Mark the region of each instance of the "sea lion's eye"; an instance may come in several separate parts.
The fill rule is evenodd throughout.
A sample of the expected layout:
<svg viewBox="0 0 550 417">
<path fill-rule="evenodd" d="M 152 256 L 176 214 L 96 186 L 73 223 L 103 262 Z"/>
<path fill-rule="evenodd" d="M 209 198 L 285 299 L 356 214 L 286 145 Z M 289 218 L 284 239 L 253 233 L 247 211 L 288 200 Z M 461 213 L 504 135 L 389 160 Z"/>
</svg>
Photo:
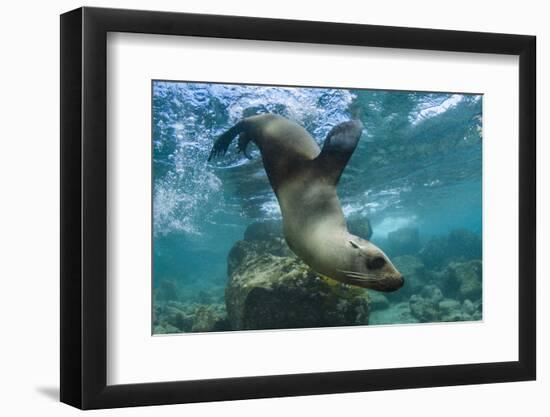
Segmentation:
<svg viewBox="0 0 550 417">
<path fill-rule="evenodd" d="M 382 257 L 376 257 L 367 261 L 367 267 L 374 270 L 382 268 L 386 263 L 386 260 Z"/>
</svg>

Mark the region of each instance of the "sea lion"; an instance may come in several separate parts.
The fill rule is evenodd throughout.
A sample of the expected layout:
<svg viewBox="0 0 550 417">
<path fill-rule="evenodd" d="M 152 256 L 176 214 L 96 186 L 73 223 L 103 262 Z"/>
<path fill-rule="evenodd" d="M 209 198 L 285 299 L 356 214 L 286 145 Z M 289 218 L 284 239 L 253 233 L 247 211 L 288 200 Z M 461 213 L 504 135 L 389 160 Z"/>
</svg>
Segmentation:
<svg viewBox="0 0 550 417">
<path fill-rule="evenodd" d="M 283 117 L 271 114 L 263 114 L 243 119 L 218 138 L 213 145 L 208 161 L 225 153 L 233 139 L 239 134 L 238 145 L 239 150 L 246 153 L 247 144 L 252 140 L 259 148 L 267 175 L 278 200 L 282 212 L 284 236 L 291 250 L 316 272 L 347 284 L 382 291 L 394 291 L 403 286 L 404 279 L 384 253 L 369 241 L 349 233 L 336 191 L 336 186 L 347 163 L 355 149 L 363 129 L 361 121 L 348 121 L 335 126 L 329 133 L 321 150 L 309 133 L 301 126 Z"/>
</svg>

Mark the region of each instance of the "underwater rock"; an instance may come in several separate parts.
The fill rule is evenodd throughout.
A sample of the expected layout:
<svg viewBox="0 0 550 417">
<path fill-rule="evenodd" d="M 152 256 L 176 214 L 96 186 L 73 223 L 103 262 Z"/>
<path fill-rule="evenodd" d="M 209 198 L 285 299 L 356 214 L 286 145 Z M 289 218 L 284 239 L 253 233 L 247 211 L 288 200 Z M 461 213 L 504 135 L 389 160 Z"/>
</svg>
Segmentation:
<svg viewBox="0 0 550 417">
<path fill-rule="evenodd" d="M 153 330 L 154 334 L 161 333 L 204 332 L 219 331 L 230 330 L 224 303 L 216 304 L 208 304 L 186 303 L 172 301 L 155 306 L 155 316 L 156 320 L 153 323 Z"/>
<path fill-rule="evenodd" d="M 230 251 L 228 255 L 227 262 L 227 275 L 231 276 L 233 272 L 244 259 L 247 255 L 248 250 L 250 245 L 244 241 L 237 241 L 233 246 Z"/>
<path fill-rule="evenodd" d="M 448 242 L 446 236 L 436 236 L 427 241 L 426 243 L 420 251 L 418 255 L 428 268 L 435 268 L 443 266 L 446 263 L 449 256 L 448 247 Z"/>
<path fill-rule="evenodd" d="M 482 300 L 480 299 L 474 302 L 469 301 L 471 300 L 465 299 L 462 305 L 462 310 L 464 314 L 468 314 L 471 316 L 471 320 L 482 320 Z"/>
<path fill-rule="evenodd" d="M 203 290 L 201 290 L 197 295 L 197 302 L 201 304 L 211 304 L 213 300 L 212 299 L 212 294 L 209 293 Z"/>
<path fill-rule="evenodd" d="M 429 299 L 435 303 L 438 303 L 444 299 L 442 291 L 435 285 L 426 285 L 422 290 L 420 294 L 422 298 Z"/>
<path fill-rule="evenodd" d="M 447 236 L 437 236 L 430 239 L 420 251 L 419 255 L 424 263 L 429 268 L 437 268 L 445 265 L 452 261 L 463 261 L 475 259 L 481 259 L 482 251 L 482 243 L 480 237 L 471 231 L 464 229 L 452 230 Z"/>
<path fill-rule="evenodd" d="M 482 243 L 480 237 L 474 233 L 466 229 L 458 229 L 450 232 L 448 238 L 448 243 L 450 251 L 455 258 L 468 260 L 471 259 L 481 259 L 482 255 Z"/>
<path fill-rule="evenodd" d="M 463 300 L 467 299 L 474 300 L 480 299 L 482 294 L 482 262 L 479 260 L 472 260 L 474 261 L 462 262 L 454 262 L 448 265 L 443 274 L 443 282 L 447 290 L 446 292 L 450 294 L 456 293 L 458 299 Z"/>
<path fill-rule="evenodd" d="M 161 309 L 158 305 L 154 305 L 152 311 L 152 323 L 153 327 L 157 326 L 159 323 L 159 314 L 161 313 Z"/>
<path fill-rule="evenodd" d="M 356 235 L 364 239 L 369 240 L 373 234 L 373 230 L 369 219 L 365 217 L 354 216 L 347 220 L 347 224 L 348 230 L 351 234 Z"/>
<path fill-rule="evenodd" d="M 273 238 L 268 240 L 237 241 L 230 250 L 227 260 L 227 272 L 228 276 L 232 275 L 236 268 L 244 262 L 246 258 L 258 256 L 265 253 L 270 253 L 279 256 L 295 256 L 291 251 L 283 238 Z"/>
<path fill-rule="evenodd" d="M 435 322 L 468 321 L 481 319 L 481 300 L 474 302 L 466 299 L 462 302 L 453 298 L 445 298 L 440 288 L 432 284 L 424 286 L 419 294 L 414 295 L 409 299 L 410 314 L 421 322 Z"/>
<path fill-rule="evenodd" d="M 439 302 L 440 321 L 446 322 L 457 321 L 464 321 L 481 320 L 482 318 L 481 301 L 474 303 L 467 299 L 462 303 L 455 299 L 446 298 Z"/>
<path fill-rule="evenodd" d="M 182 313 L 176 313 L 173 317 L 173 322 L 169 324 L 171 324 L 182 331 L 189 331 L 190 328 L 193 321 L 191 317 Z"/>
<path fill-rule="evenodd" d="M 441 313 L 440 304 L 444 299 L 443 293 L 441 291 L 436 285 L 426 285 L 421 290 L 420 294 L 411 296 L 409 303 L 411 314 L 421 322 L 432 322 L 441 321 Z"/>
<path fill-rule="evenodd" d="M 229 330 L 227 318 L 222 308 L 217 308 L 217 306 L 211 305 L 201 305 L 196 309 L 191 330 L 193 332 L 205 332 Z"/>
<path fill-rule="evenodd" d="M 452 321 L 467 321 L 480 320 L 482 319 L 481 302 L 473 302 L 467 299 L 462 304 L 458 300 L 450 299 L 445 299 L 439 303 L 441 315 L 441 321 L 449 322 Z"/>
<path fill-rule="evenodd" d="M 283 236 L 282 223 L 280 220 L 265 220 L 252 223 L 247 227 L 244 233 L 244 240 L 248 241 L 261 240 L 269 240 L 274 238 Z"/>
<path fill-rule="evenodd" d="M 169 280 L 161 280 L 157 288 L 156 287 L 154 293 L 156 299 L 160 301 L 172 301 L 178 299 L 178 289 L 175 281 Z"/>
<path fill-rule="evenodd" d="M 462 312 L 469 315 L 473 315 L 475 311 L 475 307 L 473 303 L 468 299 L 465 299 L 462 305 Z"/>
<path fill-rule="evenodd" d="M 164 305 L 160 308 L 160 312 L 157 314 L 158 318 L 158 323 L 166 329 L 167 327 L 174 328 L 169 333 L 177 333 L 190 331 L 193 321 L 192 317 L 185 310 L 183 306 L 178 303 L 171 302 Z"/>
<path fill-rule="evenodd" d="M 388 242 L 387 252 L 393 256 L 416 254 L 420 250 L 419 228 L 408 227 L 404 227 L 389 233 L 387 238 Z"/>
<path fill-rule="evenodd" d="M 419 321 L 414 317 L 411 314 L 408 302 L 401 302 L 397 303 L 391 303 L 388 308 L 381 310 L 372 310 L 369 317 L 369 325 L 399 324 L 410 323 L 418 323 Z"/>
<path fill-rule="evenodd" d="M 239 250 L 244 253 L 239 263 L 228 259 L 233 264 L 232 273 L 226 288 L 226 304 L 229 320 L 232 330 L 318 327 L 368 324 L 369 310 L 368 292 L 364 289 L 345 285 L 331 279 L 319 276 L 287 249 L 284 255 L 281 254 L 280 242 L 275 240 L 267 242 L 238 242 Z"/>
<path fill-rule="evenodd" d="M 169 324 L 164 324 L 166 325 L 159 325 L 154 328 L 154 334 L 167 334 L 180 333 L 181 331 L 177 328 Z"/>
<path fill-rule="evenodd" d="M 374 290 L 368 292 L 369 301 L 370 301 L 369 305 L 371 310 L 379 310 L 388 308 L 390 305 L 388 298 L 383 294 L 381 292 L 375 291 Z"/>
<path fill-rule="evenodd" d="M 419 320 L 421 322 L 435 322 L 440 321 L 440 315 L 439 304 L 430 299 L 426 299 L 419 295 L 412 295 L 409 301 L 409 306 L 412 316 Z"/>
<path fill-rule="evenodd" d="M 387 294 L 390 300 L 407 300 L 412 295 L 420 292 L 425 285 L 431 281 L 431 276 L 426 269 L 424 264 L 418 257 L 410 255 L 405 255 L 392 258 L 392 262 L 404 277 L 404 283 L 403 287 L 394 293 Z"/>
<path fill-rule="evenodd" d="M 439 302 L 439 308 L 441 316 L 441 321 L 447 321 L 445 322 L 454 321 L 458 321 L 462 320 L 462 314 L 461 303 L 456 300 L 447 298 Z"/>
</svg>

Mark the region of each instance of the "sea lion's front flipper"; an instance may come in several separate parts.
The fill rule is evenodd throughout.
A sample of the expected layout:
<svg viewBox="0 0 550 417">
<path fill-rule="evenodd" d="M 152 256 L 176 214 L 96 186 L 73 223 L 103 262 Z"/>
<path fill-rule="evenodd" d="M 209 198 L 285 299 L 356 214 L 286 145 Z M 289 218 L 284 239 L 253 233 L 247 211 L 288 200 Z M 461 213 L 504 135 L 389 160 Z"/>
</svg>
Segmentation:
<svg viewBox="0 0 550 417">
<path fill-rule="evenodd" d="M 338 125 L 331 129 L 325 140 L 321 153 L 314 160 L 316 175 L 320 175 L 326 178 L 331 182 L 336 185 L 349 159 L 353 153 L 356 147 L 363 130 L 363 126 L 361 122 L 357 120 L 352 120 Z"/>
</svg>

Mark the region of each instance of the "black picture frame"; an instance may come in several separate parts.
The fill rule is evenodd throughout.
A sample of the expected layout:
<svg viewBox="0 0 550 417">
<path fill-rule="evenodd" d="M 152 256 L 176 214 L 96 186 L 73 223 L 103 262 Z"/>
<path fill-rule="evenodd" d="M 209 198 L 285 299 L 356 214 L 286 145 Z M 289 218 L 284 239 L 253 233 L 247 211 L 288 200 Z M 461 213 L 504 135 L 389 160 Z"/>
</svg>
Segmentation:
<svg viewBox="0 0 550 417">
<path fill-rule="evenodd" d="M 532 380 L 536 378 L 536 133 L 536 38 L 532 36 L 288 20 L 83 7 L 61 15 L 61 341 L 61 401 L 79 408 L 88 409 L 320 394 Z M 312 43 L 515 55 L 519 57 L 519 293 L 519 361 L 488 363 L 265 376 L 119 385 L 107 386 L 107 304 L 106 246 L 107 242 L 107 182 L 106 41 L 108 32 L 121 32 Z"/>
</svg>

